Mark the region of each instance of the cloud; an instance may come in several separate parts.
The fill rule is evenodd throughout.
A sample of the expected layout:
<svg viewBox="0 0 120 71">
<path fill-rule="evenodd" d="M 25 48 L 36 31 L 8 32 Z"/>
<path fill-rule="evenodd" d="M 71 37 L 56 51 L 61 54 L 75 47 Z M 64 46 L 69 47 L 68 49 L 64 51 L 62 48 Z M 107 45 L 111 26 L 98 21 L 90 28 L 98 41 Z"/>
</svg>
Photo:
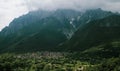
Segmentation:
<svg viewBox="0 0 120 71">
<path fill-rule="evenodd" d="M 19 16 L 27 13 L 27 12 L 39 9 L 44 10 L 49 10 L 64 9 L 73 9 L 82 11 L 88 9 L 103 8 L 101 9 L 115 12 L 120 12 L 120 0 L 0 0 L 0 29 L 1 29 L 10 23 L 14 18 L 19 17 Z"/>
<path fill-rule="evenodd" d="M 29 10 L 34 10 L 38 9 L 49 10 L 64 9 L 70 9 L 83 10 L 97 8 L 101 8 L 107 10 L 115 11 L 119 11 L 120 13 L 120 7 L 119 9 L 120 5 L 120 0 L 25 0 L 25 2 Z"/>
<path fill-rule="evenodd" d="M 9 25 L 9 24 L 14 18 L 19 17 L 19 16 L 24 14 L 28 12 L 28 10 L 26 6 L 25 4 L 24 6 L 24 1 L 22 0 L 0 0 L 0 30 L 6 26 Z"/>
</svg>

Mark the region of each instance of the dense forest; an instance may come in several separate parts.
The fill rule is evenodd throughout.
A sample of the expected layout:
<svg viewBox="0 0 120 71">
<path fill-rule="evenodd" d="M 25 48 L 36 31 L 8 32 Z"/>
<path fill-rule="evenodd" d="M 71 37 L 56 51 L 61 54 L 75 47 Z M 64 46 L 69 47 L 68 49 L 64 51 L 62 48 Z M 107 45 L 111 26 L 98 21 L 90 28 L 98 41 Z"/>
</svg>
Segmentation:
<svg viewBox="0 0 120 71">
<path fill-rule="evenodd" d="M 83 61 L 79 60 L 75 58 L 72 58 L 71 54 L 75 54 L 73 53 L 69 53 L 61 52 L 63 53 L 57 52 L 36 52 L 38 53 L 33 53 L 19 54 L 15 55 L 17 54 L 4 54 L 0 55 L 0 70 L 3 71 L 119 71 L 120 69 L 120 58 L 113 58 L 100 60 L 97 62 L 92 62 L 91 64 L 90 59 L 88 62 L 87 60 Z"/>
</svg>

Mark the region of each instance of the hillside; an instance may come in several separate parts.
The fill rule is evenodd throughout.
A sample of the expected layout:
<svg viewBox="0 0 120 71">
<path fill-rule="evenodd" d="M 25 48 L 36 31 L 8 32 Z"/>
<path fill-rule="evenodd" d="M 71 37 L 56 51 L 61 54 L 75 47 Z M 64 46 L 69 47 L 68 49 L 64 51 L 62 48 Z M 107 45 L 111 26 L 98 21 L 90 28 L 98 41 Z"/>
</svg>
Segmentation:
<svg viewBox="0 0 120 71">
<path fill-rule="evenodd" d="M 86 24 L 88 25 L 84 25 L 84 27 L 78 29 L 78 31 L 76 31 L 74 35 L 70 40 L 66 41 L 63 45 L 59 46 L 59 50 L 60 49 L 64 48 L 65 51 L 77 51 L 81 53 L 84 58 L 84 56 L 87 57 L 93 57 L 97 58 L 101 57 L 104 58 L 115 57 L 119 57 L 120 53 L 120 44 L 119 46 L 120 42 L 120 16 L 118 15 L 114 15 L 98 20 L 92 21 L 88 23 Z"/>
<path fill-rule="evenodd" d="M 104 11 L 100 9 L 97 9 L 93 10 L 87 10 L 86 12 L 82 12 L 73 10 L 65 10 L 47 11 L 37 11 L 29 12 L 28 14 L 21 16 L 20 17 L 13 20 L 8 27 L 4 28 L 0 33 L 0 51 L 3 52 L 28 52 L 37 51 L 46 50 L 50 50 L 59 45 L 63 44 L 65 41 L 70 39 L 78 29 L 79 28 L 85 25 L 85 23 L 87 23 L 91 21 L 96 19 L 100 19 L 108 16 L 113 14 L 113 13 L 106 11 Z"/>
<path fill-rule="evenodd" d="M 13 20 L 8 27 L 4 28 L 0 33 L 0 70 L 3 71 L 120 71 L 120 15 L 115 13 L 110 12 L 101 10 L 102 9 L 97 9 L 93 10 L 89 10 L 83 13 L 83 12 L 76 11 L 72 10 L 59 10 L 52 12 L 54 11 L 34 11 Z"/>
</svg>

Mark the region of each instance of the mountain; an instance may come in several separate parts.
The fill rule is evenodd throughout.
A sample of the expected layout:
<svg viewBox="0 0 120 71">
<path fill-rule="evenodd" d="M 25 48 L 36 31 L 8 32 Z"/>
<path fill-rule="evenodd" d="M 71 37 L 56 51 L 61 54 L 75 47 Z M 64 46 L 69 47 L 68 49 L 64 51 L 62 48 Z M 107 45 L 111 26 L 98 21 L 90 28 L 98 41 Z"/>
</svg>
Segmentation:
<svg viewBox="0 0 120 71">
<path fill-rule="evenodd" d="M 81 28 L 78 29 L 70 40 L 65 42 L 63 45 L 59 46 L 60 49 L 63 49 L 64 47 L 64 50 L 69 51 L 77 51 L 81 52 L 83 57 L 85 56 L 87 57 L 91 56 L 89 57 L 104 57 L 102 58 L 107 57 L 119 57 L 120 53 L 120 15 L 112 15 L 107 17 L 106 17 L 102 19 L 92 21 L 88 23 Z"/>
<path fill-rule="evenodd" d="M 79 16 L 80 12 L 72 10 L 58 10 L 56 11 L 37 11 L 31 12 L 27 14 L 15 19 L 11 22 L 9 26 L 3 29 L 0 34 L 1 40 L 0 46 L 2 51 L 12 50 L 19 51 L 25 50 L 28 51 L 35 51 L 39 49 L 40 50 L 46 48 L 49 50 L 51 47 L 55 47 L 57 45 L 61 43 L 70 37 L 71 37 L 71 35 L 75 30 L 75 28 L 70 24 L 71 18 L 72 17 L 74 17 Z M 5 50 L 2 50 L 3 49 Z"/>
<path fill-rule="evenodd" d="M 90 10 L 87 10 L 85 13 L 84 11 L 84 15 L 83 13 L 79 18 L 79 22 L 83 25 L 80 26 L 87 24 L 85 23 L 89 23 L 91 21 L 104 18 L 113 14 L 112 12 L 108 11 L 104 11 L 100 8 L 96 9 Z M 115 13 L 114 12 L 114 14 L 115 14 Z"/>
<path fill-rule="evenodd" d="M 29 12 L 28 14 L 21 16 L 20 17 L 13 20 L 8 27 L 5 27 L 0 33 L 0 52 L 29 52 L 36 51 L 47 50 L 51 50 L 51 48 L 57 47 L 59 45 L 63 44 L 65 41 L 70 39 L 78 29 L 79 28 L 83 27 L 83 26 L 88 24 L 85 24 L 93 20 L 100 19 L 101 19 L 108 16 L 112 15 L 113 13 L 106 11 L 100 10 L 102 9 L 89 10 L 85 12 L 83 12 L 72 10 L 68 10 L 62 9 L 64 10 L 48 11 L 37 11 Z"/>
</svg>

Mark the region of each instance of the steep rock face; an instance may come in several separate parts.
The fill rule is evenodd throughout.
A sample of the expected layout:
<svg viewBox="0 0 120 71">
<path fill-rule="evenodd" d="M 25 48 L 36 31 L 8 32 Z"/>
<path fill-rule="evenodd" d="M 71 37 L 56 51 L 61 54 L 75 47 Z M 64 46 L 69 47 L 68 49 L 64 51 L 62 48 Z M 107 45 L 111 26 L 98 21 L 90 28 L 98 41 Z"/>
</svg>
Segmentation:
<svg viewBox="0 0 120 71">
<path fill-rule="evenodd" d="M 31 12 L 27 14 L 13 20 L 8 27 L 4 28 L 0 33 L 0 40 L 1 47 L 0 49 L 3 51 L 10 51 L 8 50 L 15 51 L 29 50 L 31 51 L 35 49 L 36 50 L 46 49 L 47 47 L 48 51 L 51 47 L 54 47 L 63 42 L 71 37 L 69 34 L 70 33 L 75 31 L 75 29 L 70 23 L 71 18 L 73 17 L 77 17 L 77 16 L 82 13 L 77 11 L 71 10 L 59 10 L 55 11 L 37 11 Z"/>
<path fill-rule="evenodd" d="M 82 15 L 78 17 L 79 21 L 82 25 L 80 27 L 84 26 L 85 25 L 91 21 L 104 18 L 113 14 L 112 12 L 108 11 L 103 11 L 102 9 L 98 8 L 99 9 L 89 10 L 88 10 L 82 14 Z"/>
<path fill-rule="evenodd" d="M 0 48 L 2 52 L 9 51 L 20 51 L 24 50 L 29 51 L 46 50 L 48 50 L 61 44 L 65 41 L 71 38 L 76 30 L 81 27 L 87 24 L 84 23 L 91 21 L 91 20 L 100 19 L 110 15 L 112 15 L 112 13 L 110 12 L 104 11 L 100 9 L 96 9 L 94 10 L 89 10 L 85 12 L 81 12 L 72 10 L 65 10 L 47 11 L 39 11 L 29 12 L 28 14 L 21 16 L 20 17 L 13 20 L 8 27 L 4 28 L 0 33 Z"/>
<path fill-rule="evenodd" d="M 65 29 L 67 27 L 71 29 L 75 29 L 74 30 L 78 28 L 81 24 L 84 24 L 96 19 L 100 19 L 113 14 L 113 13 L 101 10 L 102 9 L 96 9 L 94 10 L 88 10 L 85 12 L 81 12 L 73 10 L 64 10 L 48 11 L 37 11 L 29 12 L 28 14 L 21 16 L 20 17 L 13 20 L 8 27 L 4 28 L 1 33 L 2 35 L 6 36 L 10 34 L 13 34 L 17 32 L 23 28 L 30 25 L 30 24 L 34 25 L 39 22 L 40 24 L 42 19 L 47 19 L 49 17 L 53 17 L 59 20 L 61 24 L 63 24 L 64 27 L 65 25 Z M 66 22 L 66 20 L 70 22 L 66 25 L 68 26 L 66 26 L 65 20 Z M 69 32 L 69 29 L 68 30 Z"/>
<path fill-rule="evenodd" d="M 77 51 L 83 51 L 87 49 L 91 49 L 89 48 L 93 47 L 103 44 L 110 43 L 114 41 L 120 41 L 120 16 L 118 15 L 113 15 L 102 19 L 89 22 L 88 24 L 83 26 L 83 27 L 78 29 L 72 38 L 63 45 L 62 46 L 62 47 L 66 47 L 66 50 Z"/>
<path fill-rule="evenodd" d="M 40 23 L 41 25 L 41 20 L 43 20 L 47 19 L 51 17 L 52 18 L 56 18 L 58 21 L 59 19 L 59 21 L 62 25 L 66 27 L 66 26 L 70 26 L 68 25 L 70 24 L 66 25 L 65 21 L 68 20 L 68 21 L 73 17 L 75 17 L 81 14 L 82 13 L 77 11 L 71 10 L 58 10 L 54 11 L 37 11 L 29 12 L 28 14 L 21 16 L 20 17 L 13 20 L 8 27 L 4 28 L 1 33 L 2 34 L 5 36 L 6 35 L 8 35 L 13 34 L 17 32 L 23 28 L 28 26 L 31 25 L 36 25 L 36 23 Z M 44 23 L 45 25 L 45 22 Z"/>
</svg>

